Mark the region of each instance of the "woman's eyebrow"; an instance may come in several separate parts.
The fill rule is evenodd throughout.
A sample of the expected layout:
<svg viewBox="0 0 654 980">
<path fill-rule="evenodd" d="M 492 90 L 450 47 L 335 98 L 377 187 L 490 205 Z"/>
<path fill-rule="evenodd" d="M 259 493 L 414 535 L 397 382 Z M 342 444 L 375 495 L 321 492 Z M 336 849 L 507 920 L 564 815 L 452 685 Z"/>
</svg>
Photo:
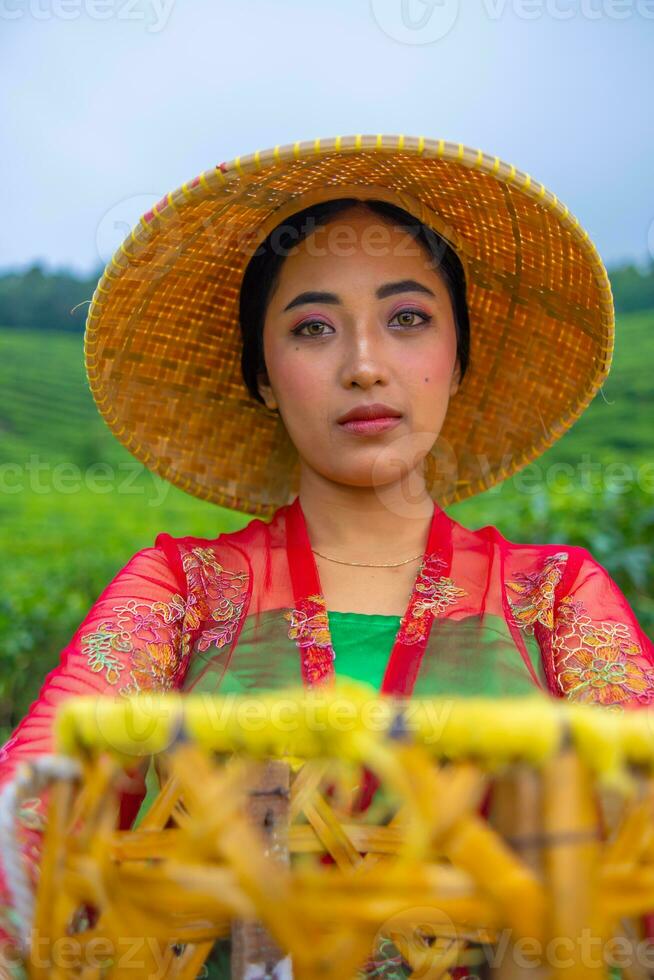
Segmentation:
<svg viewBox="0 0 654 980">
<path fill-rule="evenodd" d="M 432 290 L 415 280 L 407 279 L 395 282 L 391 282 L 384 284 L 377 289 L 375 295 L 379 300 L 398 293 L 411 291 L 424 293 L 434 297 L 435 295 Z M 322 291 L 306 291 L 299 294 L 285 306 L 283 313 L 297 306 L 310 303 L 341 304 L 340 297 L 334 293 Z"/>
</svg>

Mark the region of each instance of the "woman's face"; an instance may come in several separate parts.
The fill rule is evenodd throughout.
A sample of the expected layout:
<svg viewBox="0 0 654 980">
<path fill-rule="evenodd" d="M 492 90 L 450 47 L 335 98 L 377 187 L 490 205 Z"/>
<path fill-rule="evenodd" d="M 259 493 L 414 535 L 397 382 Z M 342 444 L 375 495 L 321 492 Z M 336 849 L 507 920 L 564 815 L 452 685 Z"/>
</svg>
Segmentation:
<svg viewBox="0 0 654 980">
<path fill-rule="evenodd" d="M 302 467 L 309 467 L 326 479 L 350 486 L 385 486 L 418 467 L 437 439 L 445 418 L 450 397 L 458 389 L 455 322 L 448 291 L 424 248 L 410 234 L 371 212 L 356 206 L 319 228 L 292 249 L 282 265 L 278 282 L 269 302 L 264 323 L 264 353 L 268 377 L 261 376 L 260 390 L 269 408 L 278 408 L 286 429 L 299 454 Z M 346 428 L 338 421 L 349 409 L 381 402 L 402 415 L 392 428 L 361 432 Z"/>
</svg>

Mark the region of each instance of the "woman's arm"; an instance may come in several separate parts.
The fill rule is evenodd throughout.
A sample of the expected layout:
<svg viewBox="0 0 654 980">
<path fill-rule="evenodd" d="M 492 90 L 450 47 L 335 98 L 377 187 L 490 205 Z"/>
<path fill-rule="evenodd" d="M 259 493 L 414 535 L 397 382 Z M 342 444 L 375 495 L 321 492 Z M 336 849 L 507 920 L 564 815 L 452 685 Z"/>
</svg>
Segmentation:
<svg viewBox="0 0 654 980">
<path fill-rule="evenodd" d="M 36 700 L 0 751 L 0 791 L 12 777 L 20 763 L 53 751 L 53 723 L 56 711 L 65 700 L 76 695 L 128 695 L 147 690 L 170 690 L 180 688 L 187 665 L 186 645 L 182 638 L 186 599 L 186 583 L 179 568 L 172 568 L 162 548 L 152 547 L 137 552 L 103 591 L 61 654 L 59 664 L 47 675 Z M 33 884 L 37 882 L 47 790 L 24 803 L 19 824 L 20 848 Z M 2 973 L 2 947 L 15 945 L 17 924 L 4 869 L 0 864 L 0 977 Z M 142 771 L 132 791 L 121 797 L 121 826 L 129 827 L 146 792 Z"/>
</svg>

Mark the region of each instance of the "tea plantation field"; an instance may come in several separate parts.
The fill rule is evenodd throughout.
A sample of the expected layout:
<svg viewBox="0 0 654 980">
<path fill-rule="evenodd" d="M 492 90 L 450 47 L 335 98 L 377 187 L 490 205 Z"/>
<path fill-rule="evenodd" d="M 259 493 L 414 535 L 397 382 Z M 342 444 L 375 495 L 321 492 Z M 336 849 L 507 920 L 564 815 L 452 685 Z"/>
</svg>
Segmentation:
<svg viewBox="0 0 654 980">
<path fill-rule="evenodd" d="M 43 678 L 101 590 L 136 550 L 152 543 L 159 531 L 210 536 L 245 525 L 251 518 L 196 500 L 149 473 L 115 440 L 96 410 L 85 380 L 81 336 L 38 331 L 0 329 L 0 741 L 7 735 L 36 696 Z M 619 321 L 614 365 L 602 391 L 572 429 L 537 461 L 530 480 L 519 482 L 520 474 L 476 498 L 448 508 L 450 515 L 470 528 L 493 524 L 512 540 L 583 544 L 611 572 L 623 589 L 645 629 L 654 634 L 654 313 L 623 315 Z M 577 467 L 584 454 L 599 468 L 593 490 L 582 483 Z"/>
</svg>

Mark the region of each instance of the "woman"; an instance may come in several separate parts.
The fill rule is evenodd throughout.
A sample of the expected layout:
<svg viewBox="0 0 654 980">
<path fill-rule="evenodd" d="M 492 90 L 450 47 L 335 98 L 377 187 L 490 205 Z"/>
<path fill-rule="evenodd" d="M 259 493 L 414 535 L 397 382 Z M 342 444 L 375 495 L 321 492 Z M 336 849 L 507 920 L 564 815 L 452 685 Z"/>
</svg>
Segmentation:
<svg viewBox="0 0 654 980">
<path fill-rule="evenodd" d="M 357 136 L 294 144 L 222 164 L 162 199 L 131 234 L 106 269 L 89 310 L 85 347 L 89 380 L 99 409 L 118 438 L 150 468 L 197 496 L 255 515 L 242 531 L 199 539 L 159 534 L 154 545 L 136 553 L 95 602 L 25 718 L 1 751 L 2 781 L 9 781 L 19 761 L 49 751 L 55 707 L 77 692 L 127 695 L 151 689 L 242 693 L 328 683 L 339 673 L 363 680 L 385 694 L 515 695 L 542 692 L 622 709 L 649 703 L 654 689 L 654 649 L 615 582 L 587 550 L 573 545 L 529 545 L 510 542 L 491 525 L 472 532 L 449 517 L 443 507 L 499 483 L 544 452 L 589 404 L 608 372 L 613 342 L 613 309 L 604 265 L 575 218 L 542 185 L 497 159 L 441 140 Z M 24 812 L 24 852 L 36 881 L 44 805 L 38 797 Z M 123 797 L 121 825 L 131 826 L 145 793 Z M 11 897 L 5 881 L 5 937 L 12 935 Z"/>
</svg>

